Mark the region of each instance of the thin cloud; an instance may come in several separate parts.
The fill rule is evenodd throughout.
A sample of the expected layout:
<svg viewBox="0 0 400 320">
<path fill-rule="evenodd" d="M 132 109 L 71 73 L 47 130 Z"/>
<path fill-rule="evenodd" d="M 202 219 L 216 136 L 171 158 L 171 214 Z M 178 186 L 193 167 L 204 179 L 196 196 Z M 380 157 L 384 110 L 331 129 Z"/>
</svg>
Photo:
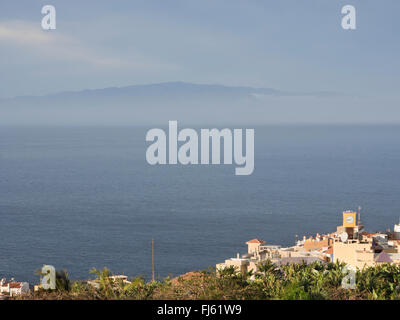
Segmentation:
<svg viewBox="0 0 400 320">
<path fill-rule="evenodd" d="M 88 64 L 96 67 L 113 69 L 114 68 L 143 69 L 143 70 L 161 68 L 169 70 L 174 70 L 177 66 L 156 61 L 152 61 L 147 57 L 141 56 L 138 54 L 131 54 L 129 59 L 122 57 L 118 57 L 102 54 L 97 50 L 84 43 L 79 39 L 58 31 L 44 31 L 36 24 L 19 21 L 5 21 L 0 24 L 0 40 L 3 46 L 9 48 L 12 46 L 27 51 L 38 54 L 48 60 L 71 62 Z"/>
</svg>

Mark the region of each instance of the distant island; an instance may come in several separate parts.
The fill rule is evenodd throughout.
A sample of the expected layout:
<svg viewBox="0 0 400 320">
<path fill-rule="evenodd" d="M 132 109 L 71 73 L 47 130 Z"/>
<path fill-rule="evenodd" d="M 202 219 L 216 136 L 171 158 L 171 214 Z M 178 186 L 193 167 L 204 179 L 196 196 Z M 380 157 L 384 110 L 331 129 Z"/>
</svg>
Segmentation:
<svg viewBox="0 0 400 320">
<path fill-rule="evenodd" d="M 22 96 L 6 99 L 0 99 L 0 124 L 11 125 L 143 125 L 165 123 L 170 120 L 176 120 L 190 124 L 220 124 L 225 126 L 233 124 L 317 124 L 392 123 L 398 114 L 397 101 L 378 97 L 360 97 L 356 95 L 331 91 L 314 91 L 302 92 L 245 86 L 228 86 L 216 84 L 198 84 L 183 82 L 166 82 L 160 83 L 63 92 L 40 96 Z M 375 108 L 378 103 L 381 109 Z M 386 113 L 383 108 L 391 112 Z"/>
</svg>

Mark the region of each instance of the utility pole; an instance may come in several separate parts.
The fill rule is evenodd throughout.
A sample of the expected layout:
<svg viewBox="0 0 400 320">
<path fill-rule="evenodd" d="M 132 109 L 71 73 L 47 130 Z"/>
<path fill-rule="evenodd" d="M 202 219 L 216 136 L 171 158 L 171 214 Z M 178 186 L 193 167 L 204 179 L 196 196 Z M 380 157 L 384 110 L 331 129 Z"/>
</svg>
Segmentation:
<svg viewBox="0 0 400 320">
<path fill-rule="evenodd" d="M 152 249 L 152 280 L 154 283 L 155 279 L 155 271 L 154 256 L 154 238 L 152 238 L 152 243 L 151 241 Z"/>
</svg>

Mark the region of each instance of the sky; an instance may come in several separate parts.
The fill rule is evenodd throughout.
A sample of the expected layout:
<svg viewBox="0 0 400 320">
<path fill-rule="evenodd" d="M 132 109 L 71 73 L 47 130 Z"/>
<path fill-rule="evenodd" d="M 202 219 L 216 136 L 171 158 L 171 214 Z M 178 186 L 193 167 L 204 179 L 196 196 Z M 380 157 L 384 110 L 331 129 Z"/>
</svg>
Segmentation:
<svg viewBox="0 0 400 320">
<path fill-rule="evenodd" d="M 400 32 L 400 0 L 281 0 L 277 1 L 257 0 L 174 0 L 118 1 L 90 0 L 83 1 L 69 0 L 0 0 L 0 98 L 27 95 L 42 95 L 56 92 L 174 81 L 274 88 L 279 90 L 299 92 L 332 91 L 358 95 L 398 98 L 400 78 L 400 42 L 398 36 Z M 54 5 L 57 13 L 57 30 L 45 31 L 41 29 L 41 7 L 49 4 Z M 357 14 L 357 30 L 343 30 L 341 26 L 341 7 L 350 4 L 355 6 Z"/>
</svg>

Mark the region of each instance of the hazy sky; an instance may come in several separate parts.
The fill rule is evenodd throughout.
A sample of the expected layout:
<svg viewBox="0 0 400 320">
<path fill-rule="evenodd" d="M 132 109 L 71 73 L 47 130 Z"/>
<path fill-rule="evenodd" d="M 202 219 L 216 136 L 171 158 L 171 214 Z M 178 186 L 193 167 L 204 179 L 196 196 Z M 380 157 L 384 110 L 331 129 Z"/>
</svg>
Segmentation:
<svg viewBox="0 0 400 320">
<path fill-rule="evenodd" d="M 241 1 L 233 0 L 175 0 L 117 1 L 89 0 L 84 1 L 68 0 L 0 0 L 0 97 L 9 97 L 19 95 L 39 95 L 61 91 L 173 81 L 266 87 L 294 91 L 314 91 L 325 90 L 356 94 L 398 97 L 400 78 L 400 18 L 400 0 L 276 0 L 272 1 L 262 0 Z M 41 7 L 47 4 L 55 5 L 57 12 L 57 30 L 45 32 L 41 28 Z M 348 31 L 341 29 L 341 7 L 349 3 L 357 8 L 357 31 Z"/>
</svg>

